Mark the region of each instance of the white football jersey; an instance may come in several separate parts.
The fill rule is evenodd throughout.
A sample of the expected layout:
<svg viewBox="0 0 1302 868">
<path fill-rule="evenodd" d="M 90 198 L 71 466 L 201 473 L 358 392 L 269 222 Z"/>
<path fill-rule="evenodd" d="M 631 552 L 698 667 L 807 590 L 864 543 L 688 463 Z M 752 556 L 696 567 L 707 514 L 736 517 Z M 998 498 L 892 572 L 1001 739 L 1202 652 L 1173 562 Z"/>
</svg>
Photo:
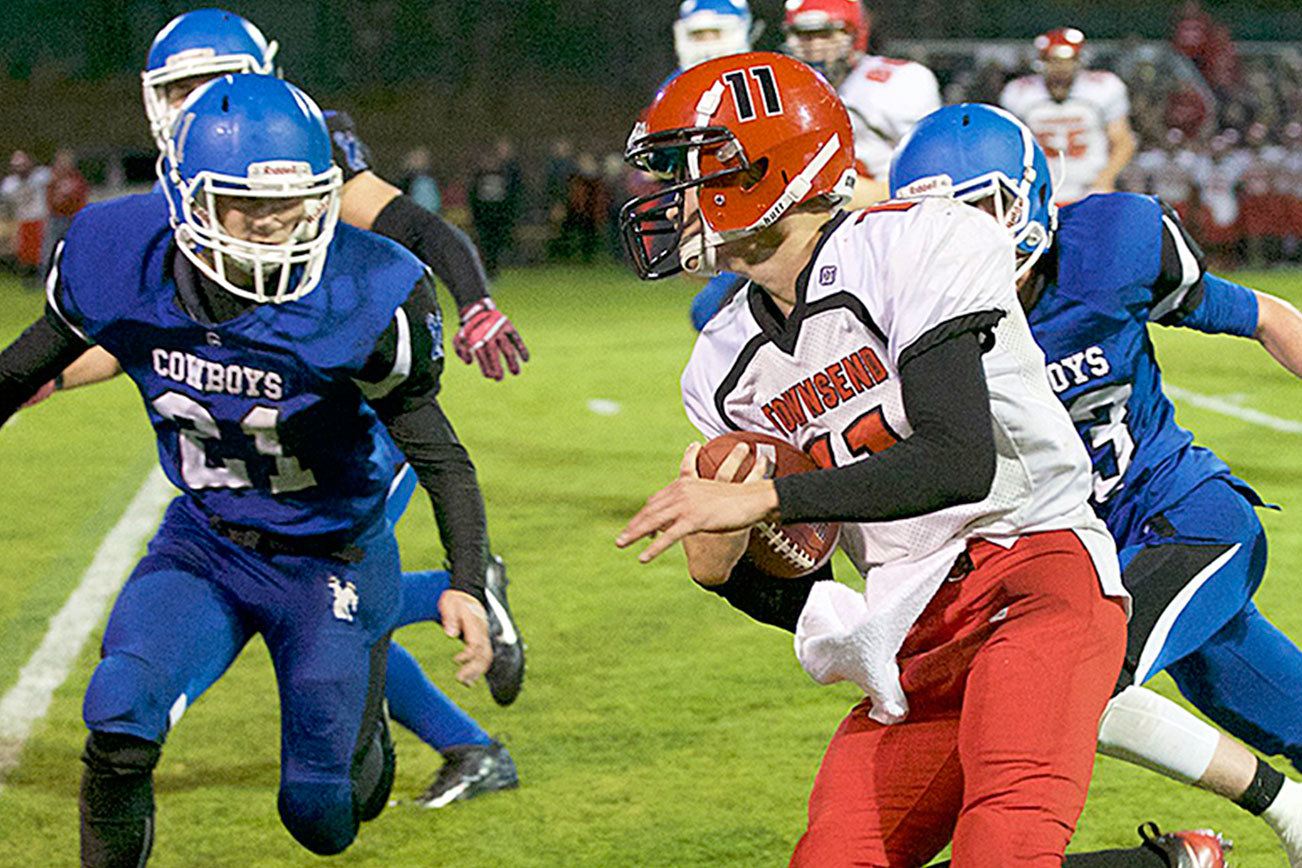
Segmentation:
<svg viewBox="0 0 1302 868">
<path fill-rule="evenodd" d="M 875 56 L 865 56 L 840 86 L 839 94 L 851 117 L 855 140 L 855 157 L 872 178 L 884 180 L 887 176 L 891 158 L 896 146 L 920 119 L 942 106 L 937 79 L 930 69 L 916 62 Z"/>
<path fill-rule="evenodd" d="M 709 439 L 735 429 L 774 435 L 811 454 L 823 466 L 854 463 L 912 434 L 900 387 L 900 362 L 960 329 L 987 327 L 994 342 L 983 358 L 992 411 L 997 457 L 995 478 L 989 495 L 982 501 L 896 521 L 843 525 L 840 544 L 862 573 L 883 564 L 923 557 L 959 540 L 980 537 L 1009 546 L 1027 532 L 1056 529 L 1088 530 L 1110 550 L 1110 538 L 1087 504 L 1092 487 L 1088 457 L 1064 409 L 1049 387 L 1043 354 L 1033 340 L 1014 288 L 1014 252 L 1011 240 L 986 213 L 946 198 L 891 203 L 840 215 L 832 220 L 798 286 L 798 302 L 784 323 L 773 315 L 763 289 L 751 285 L 737 295 L 702 331 L 681 380 L 688 418 Z M 1099 570 L 1107 594 L 1122 596 L 1114 555 Z"/>
<path fill-rule="evenodd" d="M 1042 75 L 1033 75 L 1015 79 L 1006 85 L 1000 97 L 1000 104 L 1027 124 L 1036 136 L 1049 158 L 1051 169 L 1056 175 L 1061 154 L 1063 177 L 1057 185 L 1057 202 L 1064 204 L 1083 198 L 1091 192 L 1098 177 L 1107 164 L 1110 150 L 1106 127 L 1114 121 L 1129 116 L 1130 107 L 1126 84 L 1113 73 L 1101 70 L 1086 70 L 1076 76 L 1065 100 L 1058 102 L 1051 97 Z"/>
</svg>

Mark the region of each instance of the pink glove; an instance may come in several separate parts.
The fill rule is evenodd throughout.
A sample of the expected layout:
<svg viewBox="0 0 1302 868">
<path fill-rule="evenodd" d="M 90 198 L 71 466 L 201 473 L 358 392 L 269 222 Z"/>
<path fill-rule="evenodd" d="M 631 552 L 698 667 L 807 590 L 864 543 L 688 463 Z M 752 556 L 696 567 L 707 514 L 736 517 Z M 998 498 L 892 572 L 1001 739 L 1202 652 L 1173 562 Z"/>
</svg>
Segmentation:
<svg viewBox="0 0 1302 868">
<path fill-rule="evenodd" d="M 53 379 L 42 386 L 25 402 L 21 406 L 21 408 L 29 408 L 49 398 L 56 390 L 56 382 Z"/>
<path fill-rule="evenodd" d="M 529 359 L 529 354 L 522 339 L 507 316 L 497 309 L 491 298 L 486 297 L 460 310 L 461 328 L 453 339 L 453 347 L 458 357 L 467 364 L 477 361 L 484 376 L 499 381 L 505 377 L 499 357 L 499 352 L 513 376 L 520 374 L 520 363 Z"/>
</svg>

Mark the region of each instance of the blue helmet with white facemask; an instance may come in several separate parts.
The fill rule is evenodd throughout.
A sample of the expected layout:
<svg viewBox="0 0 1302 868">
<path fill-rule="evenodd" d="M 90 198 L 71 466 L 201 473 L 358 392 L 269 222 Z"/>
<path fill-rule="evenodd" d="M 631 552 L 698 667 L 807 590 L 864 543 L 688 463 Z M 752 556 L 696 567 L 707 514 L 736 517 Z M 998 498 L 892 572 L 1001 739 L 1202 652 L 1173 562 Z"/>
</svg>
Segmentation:
<svg viewBox="0 0 1302 868">
<path fill-rule="evenodd" d="M 145 108 L 153 137 L 161 152 L 165 147 L 177 109 L 167 97 L 168 86 L 186 79 L 211 77 L 231 73 L 273 74 L 277 43 L 267 40 L 259 29 L 241 16 L 221 9 L 209 8 L 184 13 L 171 20 L 156 36 L 150 48 L 142 75 Z"/>
<path fill-rule="evenodd" d="M 177 245 L 202 273 L 233 294 L 252 301 L 279 303 L 301 298 L 317 286 L 338 219 L 342 173 L 332 160 L 330 136 L 320 109 L 304 92 L 277 77 L 256 75 L 224 75 L 200 87 L 184 102 L 160 163 L 162 186 L 169 199 Z M 248 210 L 284 208 L 295 218 L 282 241 L 270 242 L 237 237 L 222 224 L 222 213 L 233 201 Z M 292 210 L 301 201 L 301 212 Z"/>
<path fill-rule="evenodd" d="M 991 199 L 991 211 L 1016 241 L 1019 259 L 1018 276 L 1025 274 L 1048 248 L 1057 225 L 1057 210 L 1047 157 L 1029 129 L 1005 110 L 984 104 L 966 103 L 941 108 L 922 119 L 898 146 L 892 160 L 889 175 L 891 196 L 903 199 L 929 195 L 949 196 L 974 205 Z"/>
<path fill-rule="evenodd" d="M 747 0 L 683 0 L 674 27 L 675 49 L 681 71 L 712 59 L 751 51 L 752 17 Z"/>
</svg>

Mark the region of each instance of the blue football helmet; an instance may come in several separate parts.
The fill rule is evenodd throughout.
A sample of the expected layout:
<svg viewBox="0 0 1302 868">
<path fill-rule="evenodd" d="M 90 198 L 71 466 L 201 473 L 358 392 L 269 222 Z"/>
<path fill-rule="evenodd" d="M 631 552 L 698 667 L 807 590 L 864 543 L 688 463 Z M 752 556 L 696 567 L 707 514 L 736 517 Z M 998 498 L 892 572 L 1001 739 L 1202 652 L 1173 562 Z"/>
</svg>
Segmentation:
<svg viewBox="0 0 1302 868">
<path fill-rule="evenodd" d="M 213 78 L 221 74 L 236 73 L 273 74 L 277 43 L 267 41 L 259 29 L 239 15 L 219 9 L 201 9 L 176 16 L 157 34 L 151 46 L 142 78 L 145 108 L 153 137 L 161 152 L 164 148 L 179 106 L 167 97 L 168 86 L 185 79 Z"/>
<path fill-rule="evenodd" d="M 750 51 L 752 38 L 752 15 L 746 0 L 684 0 L 680 6 L 678 18 L 674 24 L 675 49 L 681 71 L 709 60 Z"/>
<path fill-rule="evenodd" d="M 284 303 L 304 296 L 317 286 L 338 220 L 342 172 L 332 161 L 330 137 L 320 108 L 297 87 L 271 75 L 224 75 L 197 89 L 180 108 L 175 128 L 160 162 L 162 183 L 172 210 L 172 221 L 178 246 L 200 271 L 235 295 L 258 302 Z M 231 210 L 260 216 L 245 219 L 274 220 L 271 240 L 253 240 L 233 234 L 223 222 Z"/>
<path fill-rule="evenodd" d="M 1057 226 L 1057 210 L 1047 157 L 1029 129 L 1010 113 L 990 105 L 966 103 L 941 108 L 922 119 L 897 147 L 890 166 L 889 181 L 892 196 L 904 199 L 928 195 L 944 195 L 973 204 L 992 197 L 994 217 L 1010 232 L 1018 248 L 1018 278 L 1027 272 L 1049 246 Z"/>
</svg>

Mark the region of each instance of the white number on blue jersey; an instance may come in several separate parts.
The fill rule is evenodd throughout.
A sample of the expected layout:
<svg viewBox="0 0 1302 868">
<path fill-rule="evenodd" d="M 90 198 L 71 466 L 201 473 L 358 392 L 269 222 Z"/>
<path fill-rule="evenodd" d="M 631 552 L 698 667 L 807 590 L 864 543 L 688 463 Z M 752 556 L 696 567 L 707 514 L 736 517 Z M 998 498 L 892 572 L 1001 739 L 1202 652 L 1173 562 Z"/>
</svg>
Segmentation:
<svg viewBox="0 0 1302 868">
<path fill-rule="evenodd" d="M 1119 488 L 1133 455 L 1135 444 L 1127 425 L 1127 405 L 1132 393 L 1132 384 L 1123 383 L 1098 388 L 1080 395 L 1071 402 L 1069 409 L 1072 420 L 1077 423 L 1094 423 L 1088 429 L 1091 450 L 1111 445 L 1115 464 L 1115 473 L 1104 475 L 1096 461 L 1093 473 L 1093 490 L 1095 503 L 1102 504 Z"/>
<path fill-rule="evenodd" d="M 190 489 L 234 488 L 251 488 L 252 484 L 245 461 L 232 458 L 209 460 L 205 447 L 205 441 L 221 440 L 221 433 L 214 418 L 202 404 L 182 393 L 167 391 L 152 402 L 156 412 L 178 425 L 182 478 Z M 314 486 L 316 482 L 313 472 L 302 467 L 298 459 L 284 454 L 277 430 L 280 410 L 259 405 L 248 412 L 241 422 L 241 429 L 252 438 L 257 453 L 275 459 L 276 472 L 270 475 L 271 492 L 275 494 L 296 491 Z"/>
</svg>

